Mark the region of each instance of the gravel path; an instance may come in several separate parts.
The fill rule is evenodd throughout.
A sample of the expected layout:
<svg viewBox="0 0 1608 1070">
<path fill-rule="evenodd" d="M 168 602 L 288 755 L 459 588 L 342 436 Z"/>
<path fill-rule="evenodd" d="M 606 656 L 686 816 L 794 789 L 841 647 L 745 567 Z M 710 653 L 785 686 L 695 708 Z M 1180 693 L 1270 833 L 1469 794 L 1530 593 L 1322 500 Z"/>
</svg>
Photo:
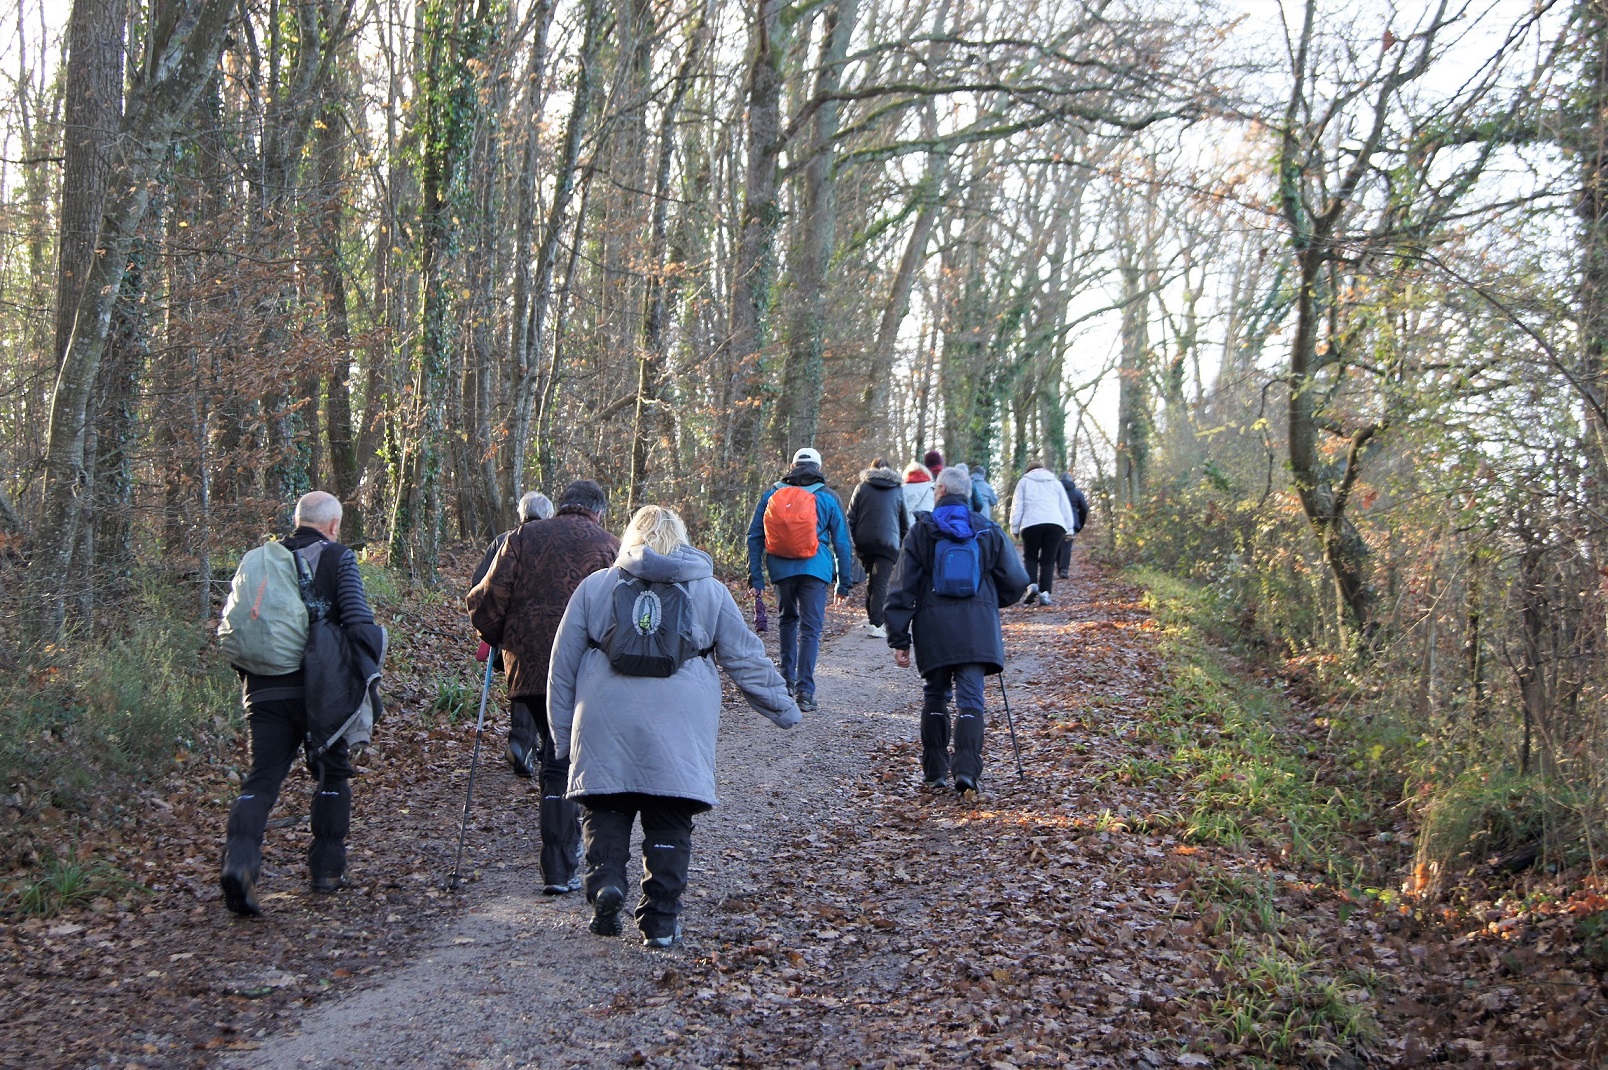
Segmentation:
<svg viewBox="0 0 1608 1070">
<path fill-rule="evenodd" d="M 257 1051 L 236 1054 L 221 1065 L 239 1070 L 288 1070 L 312 1067 L 617 1067 L 641 1060 L 643 1048 L 675 1038 L 685 1023 L 677 1010 L 678 962 L 734 938 L 753 897 L 767 895 L 761 874 L 773 843 L 804 842 L 845 799 L 881 744 L 914 736 L 919 677 L 893 667 L 887 646 L 858 627 L 823 644 L 817 675 L 820 710 L 792 731 L 781 732 L 729 693 L 719 740 L 717 774 L 722 805 L 697 820 L 683 946 L 670 952 L 643 949 L 629 924 L 622 939 L 601 939 L 586 932 L 589 910 L 579 894 L 558 898 L 540 896 L 531 834 L 503 834 L 478 853 L 517 862 L 504 869 L 489 868 L 469 892 L 472 906 L 421 948 L 406 966 L 381 978 L 378 984 L 312 1010 L 288 1033 L 263 1037 Z"/>
</svg>

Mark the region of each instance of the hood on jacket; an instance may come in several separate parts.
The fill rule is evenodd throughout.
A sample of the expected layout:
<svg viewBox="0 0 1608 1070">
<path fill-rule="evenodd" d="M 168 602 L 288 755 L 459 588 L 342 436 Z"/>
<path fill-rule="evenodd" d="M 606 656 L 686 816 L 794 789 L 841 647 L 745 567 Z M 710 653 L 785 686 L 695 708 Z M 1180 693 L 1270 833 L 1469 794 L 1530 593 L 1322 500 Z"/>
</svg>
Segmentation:
<svg viewBox="0 0 1608 1070">
<path fill-rule="evenodd" d="M 644 544 L 622 551 L 616 563 L 618 567 L 636 577 L 650 582 L 665 583 L 679 583 L 713 576 L 713 564 L 710 555 L 685 543 L 668 555 L 659 554 Z"/>
<path fill-rule="evenodd" d="M 952 539 L 964 541 L 976 537 L 971 522 L 971 511 L 965 499 L 956 495 L 946 495 L 930 515 L 939 532 Z"/>
<path fill-rule="evenodd" d="M 932 477 L 928 473 L 918 469 L 909 473 L 905 478 L 903 482 L 910 483 L 926 483 L 932 481 Z"/>
<path fill-rule="evenodd" d="M 1024 481 L 1031 480 L 1037 482 L 1059 482 L 1058 477 L 1052 472 L 1045 468 L 1037 468 L 1029 471 L 1023 474 L 1021 478 Z"/>
<path fill-rule="evenodd" d="M 860 478 L 863 482 L 871 483 L 876 486 L 890 488 L 901 485 L 901 479 L 898 473 L 892 469 L 884 467 L 885 468 L 869 468 L 861 471 Z"/>
<path fill-rule="evenodd" d="M 805 462 L 796 465 L 782 478 L 781 482 L 792 485 L 805 486 L 826 482 L 819 465 L 809 462 Z"/>
</svg>

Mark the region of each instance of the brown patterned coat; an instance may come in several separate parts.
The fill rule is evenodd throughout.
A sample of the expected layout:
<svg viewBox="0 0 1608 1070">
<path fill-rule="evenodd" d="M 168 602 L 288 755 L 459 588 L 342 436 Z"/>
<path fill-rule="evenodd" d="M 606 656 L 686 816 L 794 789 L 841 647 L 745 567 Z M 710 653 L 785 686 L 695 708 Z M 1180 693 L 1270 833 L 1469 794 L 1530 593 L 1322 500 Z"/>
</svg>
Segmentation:
<svg viewBox="0 0 1608 1070">
<path fill-rule="evenodd" d="M 572 593 L 589 574 L 613 566 L 621 542 L 600 526 L 594 513 L 568 506 L 549 520 L 521 525 L 510 534 L 484 578 L 466 596 L 471 622 L 484 640 L 503 649 L 509 697 L 525 699 L 545 695 L 553 640 Z"/>
</svg>

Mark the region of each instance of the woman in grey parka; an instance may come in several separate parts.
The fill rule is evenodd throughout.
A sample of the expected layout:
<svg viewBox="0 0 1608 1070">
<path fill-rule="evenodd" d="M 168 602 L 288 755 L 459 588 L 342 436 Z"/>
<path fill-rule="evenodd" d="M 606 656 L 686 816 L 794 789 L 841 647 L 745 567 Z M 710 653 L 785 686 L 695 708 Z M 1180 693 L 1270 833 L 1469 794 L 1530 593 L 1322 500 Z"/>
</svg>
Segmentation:
<svg viewBox="0 0 1608 1070">
<path fill-rule="evenodd" d="M 715 805 L 715 750 L 722 696 L 716 664 L 728 674 L 754 708 L 783 729 L 799 724 L 800 713 L 782 678 L 749 628 L 728 589 L 713 577 L 712 558 L 688 544 L 684 523 L 672 509 L 649 505 L 636 512 L 624 534 L 616 565 L 585 578 L 571 597 L 554 641 L 546 696 L 557 757 L 570 759 L 568 797 L 581 803 L 587 900 L 593 904 L 592 933 L 617 936 L 625 897 L 625 871 L 633 822 L 639 814 L 644 834 L 642 894 L 635 916 L 647 946 L 667 947 L 674 943 L 690 859 L 693 817 Z M 686 594 L 691 645 L 697 649 L 668 677 L 626 675 L 614 669 L 607 646 L 616 623 L 616 588 L 632 579 L 679 586 Z"/>
</svg>

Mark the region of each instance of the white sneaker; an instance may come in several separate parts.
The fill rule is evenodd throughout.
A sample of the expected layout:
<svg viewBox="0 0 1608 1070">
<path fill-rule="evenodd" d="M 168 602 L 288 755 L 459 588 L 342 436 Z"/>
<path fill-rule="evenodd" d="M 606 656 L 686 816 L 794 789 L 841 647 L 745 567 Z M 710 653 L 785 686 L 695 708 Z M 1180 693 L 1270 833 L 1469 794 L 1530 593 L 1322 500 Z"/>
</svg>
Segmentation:
<svg viewBox="0 0 1608 1070">
<path fill-rule="evenodd" d="M 1028 586 L 1023 602 L 1024 605 L 1033 605 L 1037 601 L 1039 586 L 1035 583 Z"/>
<path fill-rule="evenodd" d="M 868 625 L 868 633 L 871 638 L 886 638 L 887 634 L 885 626 L 873 625 Z"/>
<path fill-rule="evenodd" d="M 1043 592 L 1038 595 L 1038 604 L 1042 606 L 1049 606 L 1053 604 L 1051 596 L 1048 592 Z"/>
</svg>

